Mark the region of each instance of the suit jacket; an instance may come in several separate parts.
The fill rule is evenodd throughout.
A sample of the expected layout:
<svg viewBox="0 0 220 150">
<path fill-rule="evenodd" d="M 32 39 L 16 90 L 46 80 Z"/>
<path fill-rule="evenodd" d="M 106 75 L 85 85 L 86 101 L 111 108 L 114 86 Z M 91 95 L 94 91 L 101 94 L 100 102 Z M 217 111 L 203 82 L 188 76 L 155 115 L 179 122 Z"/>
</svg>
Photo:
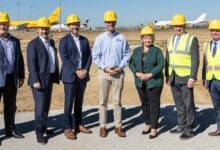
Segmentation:
<svg viewBox="0 0 220 150">
<path fill-rule="evenodd" d="M 169 78 L 169 82 L 172 83 L 175 79 L 175 83 L 182 84 L 187 84 L 187 83 L 189 79 L 190 78 L 196 80 L 197 80 L 197 76 L 199 64 L 199 47 L 198 40 L 195 36 L 192 41 L 192 43 L 190 47 L 191 63 L 191 74 L 188 76 L 181 77 L 177 75 L 173 70 L 172 73 L 169 77 L 168 68 L 169 70 L 169 55 L 168 50 L 166 50 L 165 61 L 165 75 L 168 80 Z"/>
<path fill-rule="evenodd" d="M 80 57 L 76 44 L 71 34 L 69 33 L 60 40 L 60 47 L 59 45 L 60 54 L 62 62 L 61 74 L 60 76 L 61 80 L 65 83 L 73 83 L 77 76 L 76 74 L 78 63 L 79 63 L 78 60 Z M 83 69 L 87 70 L 87 74 L 85 78 L 82 81 L 86 82 L 90 80 L 89 73 L 90 68 L 92 60 L 91 51 L 89 43 L 87 39 L 88 38 L 82 37 L 84 36 L 79 35 L 80 46 L 80 50 L 82 55 L 82 69 Z"/>
<path fill-rule="evenodd" d="M 42 89 L 44 89 L 48 86 L 50 74 L 50 59 L 46 48 L 43 42 L 40 38 L 39 36 L 38 36 L 29 43 L 27 49 L 27 61 L 29 73 L 28 84 L 29 85 L 32 87 L 34 83 L 39 82 L 40 82 Z M 51 38 L 50 40 L 50 44 L 53 48 L 55 52 L 54 51 L 55 61 L 55 71 L 53 81 L 55 83 L 59 83 L 59 65 L 57 55 L 57 50 L 55 47 L 54 41 Z"/>
<path fill-rule="evenodd" d="M 135 73 L 137 72 L 148 73 L 152 73 L 153 75 L 153 77 L 147 81 L 146 80 L 147 87 L 148 89 L 161 86 L 163 85 L 163 72 L 162 72 L 164 65 L 164 58 L 162 53 L 160 49 L 159 48 L 152 45 L 149 50 L 145 58 L 145 60 L 143 66 L 142 65 L 142 54 L 143 48 L 142 46 L 135 49 L 132 55 L 130 62 L 129 67 L 133 73 L 135 78 L 135 85 L 138 87 L 142 87 L 143 83 L 144 82 L 137 77 L 136 77 Z"/>
<path fill-rule="evenodd" d="M 10 39 L 14 42 L 13 43 L 14 48 L 13 57 L 15 57 L 14 66 L 14 72 L 15 84 L 17 87 L 18 83 L 18 79 L 23 79 L 25 78 L 25 74 L 24 63 L 23 56 L 21 50 L 20 44 L 20 40 L 10 35 Z M 0 41 L 0 87 L 4 87 L 5 86 L 7 71 L 7 58 L 2 44 Z"/>
</svg>

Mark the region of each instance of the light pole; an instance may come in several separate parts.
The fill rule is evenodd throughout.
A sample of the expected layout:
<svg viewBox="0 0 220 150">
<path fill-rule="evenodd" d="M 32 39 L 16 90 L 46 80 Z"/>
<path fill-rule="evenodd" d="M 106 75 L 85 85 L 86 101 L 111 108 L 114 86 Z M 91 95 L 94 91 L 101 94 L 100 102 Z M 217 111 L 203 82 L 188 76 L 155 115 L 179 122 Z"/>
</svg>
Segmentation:
<svg viewBox="0 0 220 150">
<path fill-rule="evenodd" d="M 18 18 L 17 18 L 19 22 L 20 19 L 20 15 L 19 17 L 20 13 L 19 11 L 20 7 L 20 2 L 17 3 L 18 7 Z"/>
<path fill-rule="evenodd" d="M 30 15 L 32 21 L 32 9 L 33 7 L 31 5 L 30 9 L 31 7 L 31 14 Z"/>
<path fill-rule="evenodd" d="M 39 8 L 36 8 L 37 14 L 37 16 L 38 18 Z M 36 16 L 35 15 L 35 17 L 36 17 Z"/>
<path fill-rule="evenodd" d="M 61 29 L 61 10 L 60 12 L 59 16 L 60 14 L 60 20 L 59 18 L 60 22 L 59 20 L 60 24 L 60 31 Z M 60 1 L 60 9 L 61 7 L 61 0 Z"/>
</svg>

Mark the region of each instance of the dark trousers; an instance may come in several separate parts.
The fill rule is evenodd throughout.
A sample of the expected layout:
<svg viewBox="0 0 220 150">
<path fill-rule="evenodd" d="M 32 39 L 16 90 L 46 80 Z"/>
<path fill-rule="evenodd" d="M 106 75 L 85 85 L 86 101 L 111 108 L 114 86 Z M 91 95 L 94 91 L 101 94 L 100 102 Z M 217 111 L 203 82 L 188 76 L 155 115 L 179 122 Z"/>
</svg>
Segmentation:
<svg viewBox="0 0 220 150">
<path fill-rule="evenodd" d="M 53 85 L 52 80 L 52 74 L 50 77 L 48 86 L 43 89 L 41 89 L 39 90 L 32 87 L 32 91 L 35 103 L 35 132 L 37 136 L 42 136 L 46 129 L 46 123 L 48 118 L 49 108 L 50 110 L 51 98 Z"/>
<path fill-rule="evenodd" d="M 185 133 L 189 133 L 193 131 L 195 118 L 195 108 L 194 99 L 193 88 L 188 88 L 186 84 L 182 84 L 172 83 L 171 85 L 171 89 L 174 100 L 178 115 L 178 127 L 184 130 Z"/>
<path fill-rule="evenodd" d="M 209 90 L 211 97 L 214 109 L 216 115 L 217 129 L 218 130 L 220 131 L 220 80 L 212 80 L 210 84 L 210 88 Z"/>
<path fill-rule="evenodd" d="M 148 89 L 145 85 L 141 87 L 143 88 L 137 87 L 136 86 L 141 102 L 141 107 L 143 115 L 144 120 L 146 124 L 147 125 L 151 125 L 151 129 L 152 128 L 156 129 L 157 127 L 160 114 L 160 98 L 162 89 L 162 85 L 161 87 L 157 87 L 150 89 Z"/>
<path fill-rule="evenodd" d="M 64 117 L 65 129 L 72 129 L 82 124 L 82 109 L 84 94 L 86 87 L 87 83 L 77 78 L 76 78 L 73 83 L 64 83 L 65 102 L 64 107 Z M 74 116 L 72 116 L 73 102 L 74 104 Z"/>
<path fill-rule="evenodd" d="M 0 101 L 3 94 L 4 111 L 4 116 L 5 128 L 5 132 L 6 134 L 10 134 L 12 129 L 15 129 L 15 113 L 17 108 L 16 105 L 16 100 L 17 88 L 15 84 L 14 78 L 14 74 L 12 73 L 13 74 L 8 74 L 6 77 L 6 82 L 4 87 L 0 87 Z"/>
</svg>

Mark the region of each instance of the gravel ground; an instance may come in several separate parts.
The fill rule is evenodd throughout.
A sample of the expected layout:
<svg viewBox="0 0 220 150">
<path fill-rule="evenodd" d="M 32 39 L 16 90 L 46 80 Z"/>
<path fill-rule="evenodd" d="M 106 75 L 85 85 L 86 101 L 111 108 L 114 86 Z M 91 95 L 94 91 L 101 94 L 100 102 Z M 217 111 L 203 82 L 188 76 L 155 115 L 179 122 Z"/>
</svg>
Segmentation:
<svg viewBox="0 0 220 150">
<path fill-rule="evenodd" d="M 79 133 L 76 140 L 69 140 L 64 137 L 62 126 L 63 128 L 63 110 L 54 110 L 50 111 L 50 115 L 48 121 L 48 126 L 55 131 L 55 134 L 48 139 L 48 143 L 45 145 L 37 144 L 34 129 L 34 112 L 22 113 L 16 113 L 16 126 L 19 132 L 24 134 L 25 139 L 6 138 L 4 135 L 4 122 L 3 115 L 0 115 L 0 138 L 1 144 L 0 149 L 7 150 L 39 150 L 43 149 L 52 150 L 64 150 L 68 149 L 81 150 L 141 150 L 145 149 L 156 150 L 219 150 L 220 146 L 219 137 L 209 137 L 207 133 L 216 129 L 215 118 L 213 110 L 211 105 L 197 105 L 196 114 L 196 125 L 195 130 L 196 136 L 189 140 L 183 141 L 179 139 L 179 135 L 173 135 L 169 133 L 169 130 L 175 127 L 177 114 L 173 105 L 162 105 L 158 129 L 158 137 L 152 140 L 148 136 L 150 135 L 141 135 L 144 124 L 141 115 L 140 106 L 132 105 L 124 106 L 123 111 L 123 128 L 126 130 L 127 138 L 119 138 L 114 132 L 114 125 L 112 116 L 113 116 L 112 106 L 110 104 L 108 115 L 108 123 L 107 127 L 109 132 L 108 136 L 104 138 L 99 137 L 98 110 L 98 106 L 85 106 L 83 113 L 84 119 L 83 119 L 85 126 L 89 127 L 94 132 L 91 134 L 85 134 Z"/>
</svg>

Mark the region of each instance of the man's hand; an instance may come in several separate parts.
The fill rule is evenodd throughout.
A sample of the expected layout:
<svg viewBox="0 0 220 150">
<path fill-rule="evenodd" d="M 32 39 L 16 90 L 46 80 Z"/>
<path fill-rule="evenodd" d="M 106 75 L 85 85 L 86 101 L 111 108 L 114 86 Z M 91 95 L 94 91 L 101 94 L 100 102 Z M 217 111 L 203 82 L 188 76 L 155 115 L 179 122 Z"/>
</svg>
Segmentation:
<svg viewBox="0 0 220 150">
<path fill-rule="evenodd" d="M 41 89 L 41 85 L 40 82 L 37 82 L 33 84 L 33 87 L 36 89 Z"/>
<path fill-rule="evenodd" d="M 76 73 L 77 77 L 81 79 L 84 79 L 86 76 L 87 71 L 85 70 L 80 70 L 82 69 L 76 71 Z"/>
<path fill-rule="evenodd" d="M 19 88 L 23 86 L 24 83 L 24 79 L 19 79 L 18 86 Z"/>
<path fill-rule="evenodd" d="M 117 72 L 115 69 L 115 68 L 106 67 L 104 70 L 104 72 L 109 74 L 112 75 L 116 74 Z"/>
<path fill-rule="evenodd" d="M 187 85 L 188 88 L 193 88 L 194 86 L 195 81 L 193 79 L 189 79 Z"/>
<path fill-rule="evenodd" d="M 170 85 L 170 82 L 168 77 L 167 76 L 165 80 L 166 84 Z"/>
<path fill-rule="evenodd" d="M 120 73 L 122 70 L 122 68 L 117 67 L 115 68 L 114 68 L 116 72 L 116 73 Z"/>
<path fill-rule="evenodd" d="M 205 88 L 208 89 L 208 85 L 206 80 L 201 81 L 204 83 L 202 83 Z"/>
</svg>

